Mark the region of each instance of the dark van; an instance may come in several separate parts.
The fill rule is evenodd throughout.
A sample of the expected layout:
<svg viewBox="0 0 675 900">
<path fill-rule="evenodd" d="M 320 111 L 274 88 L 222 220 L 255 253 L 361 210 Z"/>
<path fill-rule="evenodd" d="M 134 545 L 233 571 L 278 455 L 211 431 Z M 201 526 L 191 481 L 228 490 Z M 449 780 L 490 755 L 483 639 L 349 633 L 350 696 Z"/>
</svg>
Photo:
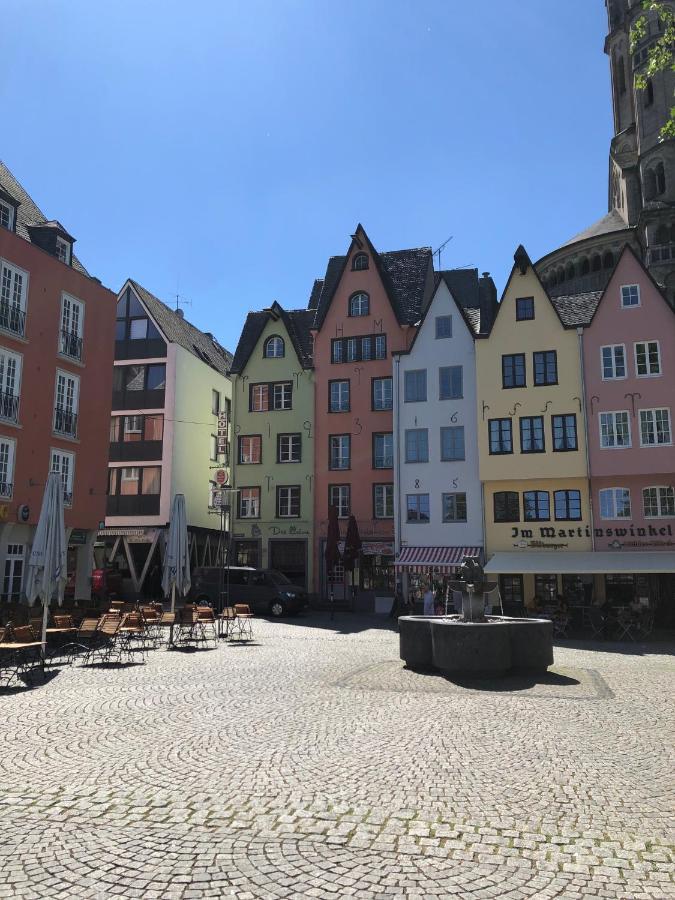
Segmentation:
<svg viewBox="0 0 675 900">
<path fill-rule="evenodd" d="M 227 604 L 227 569 L 222 573 L 224 597 L 224 605 L 232 605 L 240 603 L 249 605 L 254 613 L 260 615 L 270 615 L 277 618 L 303 610 L 308 604 L 308 597 L 304 588 L 292 584 L 288 578 L 280 572 L 272 569 L 257 569 L 246 567 L 230 567 L 229 572 L 229 592 L 232 604 Z M 193 571 L 190 597 L 199 602 L 208 602 L 215 608 L 219 608 L 218 597 L 221 581 L 221 569 L 217 567 L 198 567 Z"/>
</svg>

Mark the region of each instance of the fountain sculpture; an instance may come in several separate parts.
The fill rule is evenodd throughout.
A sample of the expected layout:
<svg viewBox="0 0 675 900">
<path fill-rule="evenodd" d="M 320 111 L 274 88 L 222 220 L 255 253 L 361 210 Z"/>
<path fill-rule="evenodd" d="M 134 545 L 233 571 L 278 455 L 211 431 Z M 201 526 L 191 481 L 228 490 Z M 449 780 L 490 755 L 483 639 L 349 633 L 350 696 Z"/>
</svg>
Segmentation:
<svg viewBox="0 0 675 900">
<path fill-rule="evenodd" d="M 399 618 L 400 640 L 400 655 L 410 669 L 437 670 L 449 675 L 495 676 L 505 674 L 512 670 L 532 670 L 545 671 L 553 662 L 552 637 L 552 624 L 549 620 L 485 615 L 486 597 L 497 589 L 497 583 L 486 581 L 482 567 L 476 558 L 466 557 L 460 567 L 457 580 L 451 582 L 450 588 L 462 594 L 462 614 L 446 616 L 406 616 Z"/>
</svg>

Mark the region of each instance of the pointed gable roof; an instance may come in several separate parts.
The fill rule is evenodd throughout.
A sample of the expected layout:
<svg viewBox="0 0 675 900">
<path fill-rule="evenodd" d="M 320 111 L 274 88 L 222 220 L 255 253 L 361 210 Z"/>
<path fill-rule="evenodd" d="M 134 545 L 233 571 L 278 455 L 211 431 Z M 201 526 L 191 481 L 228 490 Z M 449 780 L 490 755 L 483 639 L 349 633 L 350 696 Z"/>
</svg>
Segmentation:
<svg viewBox="0 0 675 900">
<path fill-rule="evenodd" d="M 238 343 L 230 369 L 231 374 L 241 374 L 254 351 L 268 321 L 282 321 L 302 368 L 312 368 L 312 339 L 311 330 L 314 319 L 314 310 L 304 309 L 286 311 L 275 301 L 270 308 L 248 314 Z"/>
<path fill-rule="evenodd" d="M 346 255 L 330 257 L 324 278 L 315 280 L 309 304 L 315 303 L 316 312 L 314 328 L 320 331 L 353 249 L 365 244 L 375 265 L 399 324 L 413 325 L 419 318 L 424 306 L 426 284 L 432 261 L 431 248 L 427 247 L 379 253 L 375 249 L 361 224 L 359 223 Z"/>
<path fill-rule="evenodd" d="M 428 315 L 434 305 L 441 283 L 445 284 L 452 299 L 471 337 L 475 339 L 480 333 L 480 308 L 466 308 L 457 295 L 452 276 L 454 272 L 474 271 L 477 282 L 477 270 L 446 270 L 435 274 L 433 294 L 426 305 L 409 347 L 406 351 L 402 351 L 402 355 L 410 353 L 415 345 L 417 338 L 420 333 Z M 468 279 L 462 276 L 456 283 L 468 283 Z"/>
<path fill-rule="evenodd" d="M 222 375 L 227 375 L 232 361 L 232 355 L 213 336 L 198 329 L 177 312 L 173 310 L 133 279 L 128 279 L 122 290 L 123 292 L 129 284 L 148 311 L 168 342 L 175 343 L 182 347 Z"/>
<path fill-rule="evenodd" d="M 643 262 L 630 245 L 626 244 L 622 250 L 607 283 L 603 291 L 598 293 L 598 299 L 593 310 L 593 312 L 587 324 L 591 325 L 597 311 L 609 291 L 610 285 L 613 284 L 616 274 L 625 256 L 629 253 L 633 257 L 668 309 L 675 315 L 675 307 L 670 304 L 667 297 L 650 272 L 645 266 Z"/>
</svg>

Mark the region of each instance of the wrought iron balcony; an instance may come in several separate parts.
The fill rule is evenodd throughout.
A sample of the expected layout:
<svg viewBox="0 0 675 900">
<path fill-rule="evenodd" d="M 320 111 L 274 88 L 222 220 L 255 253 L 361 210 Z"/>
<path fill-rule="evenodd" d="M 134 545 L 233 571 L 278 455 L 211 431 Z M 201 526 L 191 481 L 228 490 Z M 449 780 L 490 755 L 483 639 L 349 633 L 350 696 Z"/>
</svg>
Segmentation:
<svg viewBox="0 0 675 900">
<path fill-rule="evenodd" d="M 0 303 L 0 328 L 10 331 L 21 336 L 25 334 L 25 321 L 26 313 L 19 306 L 6 303 Z"/>
<path fill-rule="evenodd" d="M 0 481 L 0 497 L 4 499 L 11 499 L 13 495 L 13 483 L 3 482 Z"/>
<path fill-rule="evenodd" d="M 19 397 L 13 394 L 0 392 L 0 418 L 13 422 L 18 422 L 18 413 Z"/>
<path fill-rule="evenodd" d="M 65 507 L 71 507 L 72 503 L 73 495 L 71 491 L 64 487 L 63 500 Z"/>
<path fill-rule="evenodd" d="M 54 431 L 58 433 L 73 437 L 77 437 L 77 425 L 78 417 L 76 413 L 71 410 L 56 406 L 54 416 Z"/>
<path fill-rule="evenodd" d="M 66 329 L 61 329 L 61 353 L 74 359 L 81 360 L 82 356 L 82 338 L 75 332 L 70 331 Z"/>
</svg>

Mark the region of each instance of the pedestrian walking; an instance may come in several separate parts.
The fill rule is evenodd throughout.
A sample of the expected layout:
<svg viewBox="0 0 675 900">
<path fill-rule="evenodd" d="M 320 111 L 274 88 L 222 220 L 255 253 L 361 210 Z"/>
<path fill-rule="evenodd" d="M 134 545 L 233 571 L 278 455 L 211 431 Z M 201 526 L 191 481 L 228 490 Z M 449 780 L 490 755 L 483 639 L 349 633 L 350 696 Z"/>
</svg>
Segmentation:
<svg viewBox="0 0 675 900">
<path fill-rule="evenodd" d="M 435 612 L 434 595 L 431 584 L 429 583 L 423 597 L 423 614 L 426 616 L 433 616 Z"/>
</svg>

